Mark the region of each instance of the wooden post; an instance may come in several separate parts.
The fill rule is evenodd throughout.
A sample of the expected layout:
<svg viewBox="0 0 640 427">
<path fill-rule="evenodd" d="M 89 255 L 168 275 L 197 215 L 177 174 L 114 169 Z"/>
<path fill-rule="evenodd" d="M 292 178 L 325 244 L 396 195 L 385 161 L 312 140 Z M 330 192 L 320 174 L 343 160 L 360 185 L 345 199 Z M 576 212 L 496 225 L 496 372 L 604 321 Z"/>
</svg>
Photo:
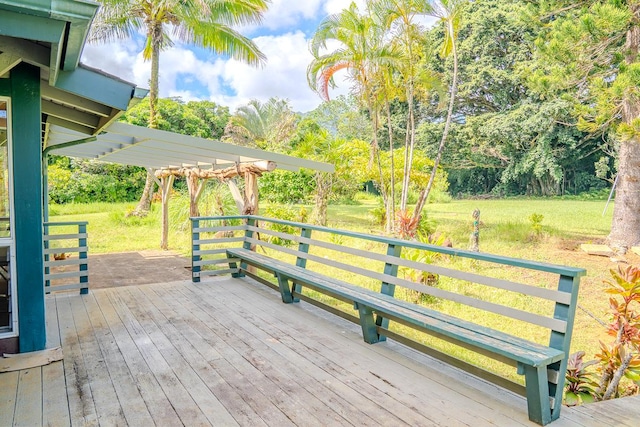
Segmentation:
<svg viewBox="0 0 640 427">
<path fill-rule="evenodd" d="M 470 237 L 470 250 L 477 252 L 479 251 L 479 238 L 480 210 L 476 208 L 473 212 L 472 216 L 474 220 L 473 225 L 473 231 Z"/>
<path fill-rule="evenodd" d="M 244 208 L 243 215 L 258 215 L 259 209 L 258 198 L 257 175 L 250 171 L 244 172 L 245 185 L 244 204 Z"/>
<path fill-rule="evenodd" d="M 170 196 L 170 192 L 175 178 L 173 175 L 164 176 L 164 174 L 161 178 L 162 206 L 162 225 L 161 248 L 167 251 L 168 247 L 168 227 L 169 223 L 168 216 L 168 204 Z"/>
<path fill-rule="evenodd" d="M 185 175 L 189 194 L 190 202 L 190 217 L 196 217 L 200 216 L 198 206 L 199 193 L 201 193 L 202 189 L 202 185 L 200 185 L 198 174 L 195 170 L 186 170 Z"/>
</svg>

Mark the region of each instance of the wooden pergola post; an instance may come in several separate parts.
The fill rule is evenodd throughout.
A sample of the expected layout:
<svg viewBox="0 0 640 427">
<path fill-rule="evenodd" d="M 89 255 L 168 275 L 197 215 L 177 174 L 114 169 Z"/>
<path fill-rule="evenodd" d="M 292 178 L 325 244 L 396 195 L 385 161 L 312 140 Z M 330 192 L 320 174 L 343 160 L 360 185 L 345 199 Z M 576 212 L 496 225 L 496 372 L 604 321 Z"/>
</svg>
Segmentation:
<svg viewBox="0 0 640 427">
<path fill-rule="evenodd" d="M 161 248 L 167 251 L 168 247 L 168 226 L 169 222 L 168 217 L 168 204 L 170 196 L 170 193 L 175 177 L 174 175 L 163 175 L 160 180 L 161 184 L 162 208 L 162 225 Z"/>
<path fill-rule="evenodd" d="M 277 166 L 273 161 L 259 161 L 252 163 L 239 163 L 234 166 L 223 169 L 215 169 L 185 168 L 164 169 L 155 171 L 155 177 L 161 178 L 162 200 L 162 228 L 161 249 L 168 249 L 168 205 L 170 190 L 177 175 L 186 177 L 190 200 L 190 217 L 199 217 L 198 203 L 207 179 L 217 179 L 222 182 L 227 182 L 242 214 L 256 215 L 258 211 L 258 192 L 257 179 L 263 173 L 275 170 Z M 243 176 L 245 180 L 245 193 L 240 207 L 240 193 L 235 183 L 230 180 L 237 176 Z"/>
</svg>

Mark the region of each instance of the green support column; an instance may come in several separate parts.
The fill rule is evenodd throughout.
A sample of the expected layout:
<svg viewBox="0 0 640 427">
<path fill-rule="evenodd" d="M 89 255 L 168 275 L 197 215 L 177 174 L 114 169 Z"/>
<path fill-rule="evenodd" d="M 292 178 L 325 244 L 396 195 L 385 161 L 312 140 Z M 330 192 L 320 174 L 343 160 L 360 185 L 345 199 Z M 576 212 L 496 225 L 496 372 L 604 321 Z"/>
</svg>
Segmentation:
<svg viewBox="0 0 640 427">
<path fill-rule="evenodd" d="M 23 63 L 11 70 L 11 97 L 14 203 L 14 223 L 15 253 L 20 352 L 30 352 L 44 349 L 46 345 L 46 335 L 44 287 L 43 238 L 43 205 L 41 129 L 40 68 Z"/>
</svg>

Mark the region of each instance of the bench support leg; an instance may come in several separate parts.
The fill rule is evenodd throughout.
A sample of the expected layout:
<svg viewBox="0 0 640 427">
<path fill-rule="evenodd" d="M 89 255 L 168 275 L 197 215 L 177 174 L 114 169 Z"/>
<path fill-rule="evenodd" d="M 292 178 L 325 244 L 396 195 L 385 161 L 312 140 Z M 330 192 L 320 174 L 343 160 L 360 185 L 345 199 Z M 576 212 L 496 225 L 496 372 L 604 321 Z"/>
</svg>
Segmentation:
<svg viewBox="0 0 640 427">
<path fill-rule="evenodd" d="M 547 368 L 546 366 L 535 367 L 529 366 L 520 366 L 520 369 L 524 368 L 529 419 L 541 425 L 545 425 L 553 421 L 550 401 Z"/>
<path fill-rule="evenodd" d="M 292 285 L 292 290 L 293 294 L 298 294 L 298 295 L 302 293 L 302 286 L 298 283 L 293 282 Z M 293 302 L 299 302 L 300 300 L 299 298 L 294 296 L 293 298 Z"/>
<path fill-rule="evenodd" d="M 283 303 L 292 303 L 293 299 L 289 285 L 289 281 L 287 277 L 285 277 L 278 273 L 275 274 L 277 278 L 282 299 Z"/>
<path fill-rule="evenodd" d="M 235 273 L 231 273 L 232 278 L 238 278 L 243 277 L 245 276 L 244 272 L 240 269 Z M 230 261 L 228 264 L 230 269 L 237 269 L 239 264 L 235 261 Z M 227 253 L 227 258 L 231 259 L 234 257 L 232 257 L 228 254 Z"/>
<path fill-rule="evenodd" d="M 376 343 L 380 341 L 380 338 L 377 331 L 376 323 L 374 319 L 373 312 L 370 308 L 356 303 L 355 305 L 359 312 L 359 316 L 360 322 L 362 329 L 364 341 L 370 344 Z"/>
</svg>

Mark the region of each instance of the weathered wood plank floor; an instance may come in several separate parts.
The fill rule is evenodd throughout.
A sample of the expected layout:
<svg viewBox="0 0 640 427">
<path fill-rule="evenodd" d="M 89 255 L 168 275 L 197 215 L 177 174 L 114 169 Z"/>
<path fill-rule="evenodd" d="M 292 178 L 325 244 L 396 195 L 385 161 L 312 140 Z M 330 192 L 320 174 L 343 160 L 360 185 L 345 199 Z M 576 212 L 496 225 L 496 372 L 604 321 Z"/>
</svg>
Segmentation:
<svg viewBox="0 0 640 427">
<path fill-rule="evenodd" d="M 189 426 L 212 425 L 275 426 L 375 425 L 450 426 L 528 426 L 525 400 L 393 343 L 367 345 L 362 341 L 357 326 L 303 304 L 283 305 L 274 292 L 254 283 L 232 279 L 213 279 L 197 284 L 185 282 L 92 290 L 89 295 L 58 295 L 47 297 L 48 346 L 63 345 L 65 360 L 40 368 L 0 374 L 0 426 L 22 425 Z M 615 407 L 602 403 L 585 410 L 566 408 L 554 426 L 639 425 L 640 399 L 617 402 Z"/>
</svg>

